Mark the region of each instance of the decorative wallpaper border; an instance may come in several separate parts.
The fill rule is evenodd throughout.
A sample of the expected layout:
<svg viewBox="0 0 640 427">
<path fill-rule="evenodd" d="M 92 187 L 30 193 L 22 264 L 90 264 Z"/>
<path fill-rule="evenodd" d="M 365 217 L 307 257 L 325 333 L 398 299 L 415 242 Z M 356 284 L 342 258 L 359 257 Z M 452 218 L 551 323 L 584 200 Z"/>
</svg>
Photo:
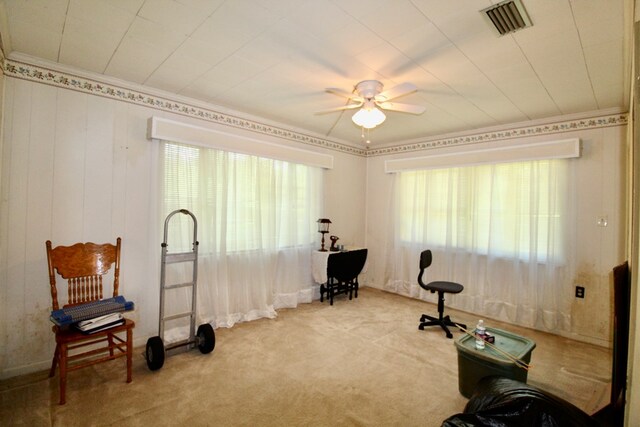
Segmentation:
<svg viewBox="0 0 640 427">
<path fill-rule="evenodd" d="M 204 108 L 126 88 L 78 76 L 48 68 L 34 65 L 14 60 L 6 59 L 2 64 L 5 76 L 18 78 L 104 97 L 174 113 L 223 125 L 229 126 L 310 145 L 316 146 L 359 156 L 366 156 L 366 150 L 344 144 L 269 125 Z"/>
<path fill-rule="evenodd" d="M 609 114 L 591 118 L 585 118 L 573 120 L 562 121 L 554 123 L 515 128 L 506 130 L 492 131 L 461 136 L 442 139 L 437 139 L 376 149 L 372 149 L 368 151 L 367 156 L 377 156 L 419 151 L 427 150 L 457 145 L 467 145 L 507 139 L 554 134 L 574 131 L 609 127 L 626 125 L 628 122 L 628 113 L 619 113 L 617 114 Z"/>
<path fill-rule="evenodd" d="M 5 76 L 32 81 L 131 103 L 237 128 L 358 156 L 369 157 L 428 150 L 449 146 L 466 145 L 500 140 L 560 133 L 572 131 L 627 125 L 628 121 L 628 113 L 611 114 L 588 118 L 562 121 L 554 123 L 529 126 L 497 131 L 491 131 L 447 138 L 436 138 L 423 141 L 380 148 L 359 148 L 329 140 L 246 119 L 131 89 L 118 86 L 114 84 L 78 76 L 41 66 L 4 58 L 1 64 Z"/>
</svg>

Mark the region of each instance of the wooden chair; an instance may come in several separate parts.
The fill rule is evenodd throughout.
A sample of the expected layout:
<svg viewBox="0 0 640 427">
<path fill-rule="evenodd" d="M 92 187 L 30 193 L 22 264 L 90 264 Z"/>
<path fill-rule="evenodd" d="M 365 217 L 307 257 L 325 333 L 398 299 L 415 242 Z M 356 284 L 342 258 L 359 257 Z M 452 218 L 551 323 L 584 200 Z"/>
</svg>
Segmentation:
<svg viewBox="0 0 640 427">
<path fill-rule="evenodd" d="M 60 246 L 53 248 L 50 240 L 46 242 L 49 276 L 53 310 L 59 310 L 58 293 L 56 285 L 56 271 L 60 276 L 68 281 L 67 292 L 67 302 L 62 308 L 71 307 L 103 299 L 103 277 L 114 264 L 113 297 L 118 296 L 119 284 L 121 238 L 117 238 L 116 245 L 108 244 L 78 243 L 68 247 Z M 132 362 L 133 346 L 132 331 L 135 325 L 133 321 L 125 318 L 125 323 L 106 330 L 87 335 L 69 326 L 53 326 L 56 342 L 56 346 L 49 377 L 53 377 L 57 366 L 59 366 L 60 386 L 60 404 L 66 404 L 66 381 L 68 372 L 88 366 L 126 356 L 127 374 L 127 383 L 132 382 Z M 119 335 L 125 335 L 124 339 Z"/>
</svg>

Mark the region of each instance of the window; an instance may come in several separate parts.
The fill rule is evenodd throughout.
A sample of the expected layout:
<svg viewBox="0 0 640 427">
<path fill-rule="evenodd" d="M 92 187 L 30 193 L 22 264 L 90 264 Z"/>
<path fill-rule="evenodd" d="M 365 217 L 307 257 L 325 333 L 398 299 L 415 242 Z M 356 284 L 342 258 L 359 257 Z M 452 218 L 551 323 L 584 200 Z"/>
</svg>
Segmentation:
<svg viewBox="0 0 640 427">
<path fill-rule="evenodd" d="M 448 248 L 455 251 L 465 251 L 502 257 L 544 262 L 552 259 L 557 262 L 562 259 L 566 243 L 561 230 L 568 219 L 565 215 L 568 191 L 568 160 L 546 160 L 403 172 L 399 173 L 398 200 L 398 231 L 401 242 L 427 243 L 430 247 Z"/>
<path fill-rule="evenodd" d="M 242 154 L 167 142 L 162 145 L 162 160 L 164 164 L 163 197 L 165 214 L 177 209 L 185 208 L 190 210 L 198 217 L 199 233 L 207 237 L 209 250 L 231 252 L 264 249 L 276 249 L 299 246 L 312 245 L 316 238 L 315 221 L 320 215 L 321 176 L 319 168 Z M 184 218 L 184 226 L 188 226 L 188 218 Z"/>
<path fill-rule="evenodd" d="M 321 215 L 322 187 L 322 169 L 318 167 L 160 140 L 159 156 L 161 179 L 159 220 L 163 221 L 169 213 L 179 209 L 187 209 L 197 217 L 198 261 L 198 318 L 217 326 L 231 326 L 238 322 L 276 316 L 276 308 L 294 307 L 303 302 L 311 302 L 313 293 L 310 258 L 317 239 L 316 222 Z M 186 215 L 173 215 L 168 228 L 167 242 L 169 253 L 189 251 L 193 240 L 193 221 Z M 165 266 L 166 284 L 185 283 L 191 280 L 193 272 L 186 264 L 176 263 Z M 191 295 L 184 287 L 167 299 L 166 313 L 181 313 L 189 306 Z M 183 337 L 183 324 L 173 326 L 172 332 Z"/>
</svg>

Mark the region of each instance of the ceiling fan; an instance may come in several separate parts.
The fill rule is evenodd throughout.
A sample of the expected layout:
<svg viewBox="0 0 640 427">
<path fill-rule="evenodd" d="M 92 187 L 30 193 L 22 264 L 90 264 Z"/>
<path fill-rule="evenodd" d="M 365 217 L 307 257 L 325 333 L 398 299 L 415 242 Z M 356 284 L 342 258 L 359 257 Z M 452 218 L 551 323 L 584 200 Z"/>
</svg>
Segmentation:
<svg viewBox="0 0 640 427">
<path fill-rule="evenodd" d="M 380 109 L 415 114 L 421 114 L 425 111 L 425 107 L 416 105 L 393 102 L 390 100 L 415 92 L 418 88 L 410 83 L 403 83 L 383 92 L 383 84 L 376 80 L 366 80 L 358 83 L 355 87 L 353 92 L 351 93 L 338 88 L 327 88 L 326 92 L 347 98 L 351 103 L 343 106 L 328 110 L 318 112 L 318 114 L 323 114 L 337 111 L 362 108 L 352 116 L 352 119 L 357 125 L 367 129 L 371 129 L 382 123 L 386 117 Z"/>
</svg>

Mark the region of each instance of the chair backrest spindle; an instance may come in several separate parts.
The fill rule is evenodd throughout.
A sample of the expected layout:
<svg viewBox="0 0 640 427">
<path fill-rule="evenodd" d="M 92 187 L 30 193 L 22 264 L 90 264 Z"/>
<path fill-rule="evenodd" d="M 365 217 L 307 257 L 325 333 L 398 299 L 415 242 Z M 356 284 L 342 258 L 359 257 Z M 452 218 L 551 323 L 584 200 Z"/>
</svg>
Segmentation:
<svg viewBox="0 0 640 427">
<path fill-rule="evenodd" d="M 94 275 L 85 277 L 69 278 L 68 281 L 68 304 L 78 304 L 103 299 L 103 275 Z"/>
</svg>

